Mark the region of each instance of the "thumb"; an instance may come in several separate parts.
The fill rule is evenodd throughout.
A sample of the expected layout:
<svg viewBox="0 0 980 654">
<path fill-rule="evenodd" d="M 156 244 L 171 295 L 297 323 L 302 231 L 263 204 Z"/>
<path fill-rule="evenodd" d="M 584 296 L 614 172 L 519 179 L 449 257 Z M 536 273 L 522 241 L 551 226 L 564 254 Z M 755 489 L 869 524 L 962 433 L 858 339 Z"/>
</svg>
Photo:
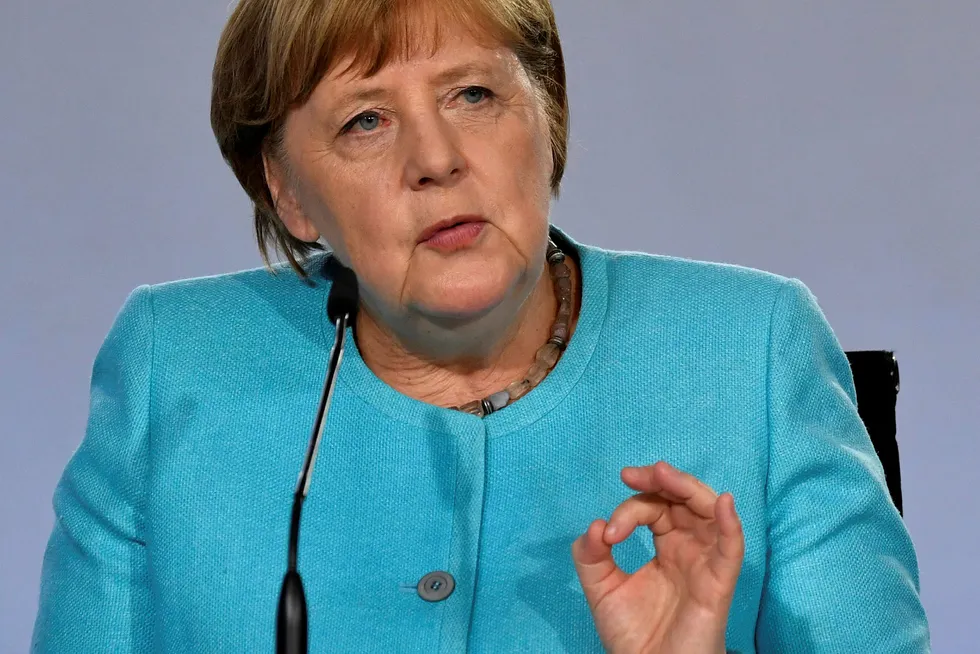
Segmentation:
<svg viewBox="0 0 980 654">
<path fill-rule="evenodd" d="M 744 536 L 740 520 L 735 508 L 734 499 L 732 495 L 726 492 L 721 495 L 715 504 L 715 517 L 719 530 L 718 539 L 715 550 L 716 555 L 709 560 L 709 564 L 716 577 L 722 580 L 731 587 L 733 591 L 741 570 L 745 549 Z"/>
<path fill-rule="evenodd" d="M 618 567 L 612 556 L 612 548 L 604 542 L 603 538 L 606 522 L 600 518 L 591 523 L 587 531 L 572 543 L 572 556 L 578 576 L 590 606 L 594 606 L 601 598 L 618 587 L 628 578 L 627 574 Z"/>
</svg>

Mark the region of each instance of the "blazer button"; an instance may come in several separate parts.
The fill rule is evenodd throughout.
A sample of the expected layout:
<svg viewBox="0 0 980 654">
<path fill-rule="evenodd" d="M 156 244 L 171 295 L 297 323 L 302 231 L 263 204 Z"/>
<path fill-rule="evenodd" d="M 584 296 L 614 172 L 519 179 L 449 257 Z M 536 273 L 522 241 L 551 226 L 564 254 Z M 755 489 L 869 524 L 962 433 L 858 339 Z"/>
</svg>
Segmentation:
<svg viewBox="0 0 980 654">
<path fill-rule="evenodd" d="M 437 602 L 446 599 L 453 591 L 455 587 L 455 581 L 451 574 L 441 571 L 435 571 L 426 575 L 418 582 L 417 589 L 418 595 L 424 600 L 430 602 Z"/>
</svg>

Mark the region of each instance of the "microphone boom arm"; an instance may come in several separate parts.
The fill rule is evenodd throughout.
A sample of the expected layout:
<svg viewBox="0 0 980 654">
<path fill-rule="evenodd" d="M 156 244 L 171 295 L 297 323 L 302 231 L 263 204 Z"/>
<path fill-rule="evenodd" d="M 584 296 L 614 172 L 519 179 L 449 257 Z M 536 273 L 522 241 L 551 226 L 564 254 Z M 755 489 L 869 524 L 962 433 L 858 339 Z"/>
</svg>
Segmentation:
<svg viewBox="0 0 980 654">
<path fill-rule="evenodd" d="M 290 531 L 289 550 L 289 569 L 295 570 L 298 545 L 299 520 L 302 504 L 308 493 L 312 478 L 312 474 L 325 425 L 325 418 L 331 402 L 337 374 L 342 359 L 344 344 L 344 334 L 350 314 L 344 314 L 337 319 L 334 344 L 331 350 L 327 373 L 310 441 L 299 477 L 294 497 L 293 518 Z"/>
<path fill-rule="evenodd" d="M 298 544 L 302 504 L 308 493 L 312 477 L 312 473 L 325 425 L 325 417 L 329 409 L 343 352 L 345 331 L 352 314 L 345 311 L 338 316 L 335 325 L 336 330 L 325 381 L 316 416 L 310 441 L 296 487 L 291 515 L 288 550 L 288 565 L 280 594 L 277 617 L 276 654 L 308 654 L 308 615 L 304 589 L 297 567 Z"/>
</svg>

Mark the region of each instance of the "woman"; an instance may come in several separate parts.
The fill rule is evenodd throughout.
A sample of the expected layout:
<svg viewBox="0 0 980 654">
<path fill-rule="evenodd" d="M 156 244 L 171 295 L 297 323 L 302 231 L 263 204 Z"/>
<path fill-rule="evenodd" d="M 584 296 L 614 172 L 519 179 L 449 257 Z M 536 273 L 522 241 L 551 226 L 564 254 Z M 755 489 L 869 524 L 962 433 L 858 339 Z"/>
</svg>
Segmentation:
<svg viewBox="0 0 980 654">
<path fill-rule="evenodd" d="M 56 524 L 46 553 L 34 651 L 270 651 L 293 492 L 330 347 L 322 241 L 358 278 L 361 306 L 342 365 L 303 521 L 300 559 L 310 610 L 310 651 L 639 652 L 917 652 L 929 649 L 915 557 L 858 414 L 848 364 L 813 297 L 800 282 L 744 268 L 593 248 L 548 225 L 550 201 L 558 192 L 566 155 L 568 112 L 560 43 L 548 0 L 462 0 L 422 3 L 381 0 L 241 0 L 224 31 L 215 64 L 212 122 L 221 151 L 254 202 L 258 244 L 283 251 L 291 265 L 136 289 L 121 311 L 94 365 L 90 427 L 55 492 Z"/>
</svg>

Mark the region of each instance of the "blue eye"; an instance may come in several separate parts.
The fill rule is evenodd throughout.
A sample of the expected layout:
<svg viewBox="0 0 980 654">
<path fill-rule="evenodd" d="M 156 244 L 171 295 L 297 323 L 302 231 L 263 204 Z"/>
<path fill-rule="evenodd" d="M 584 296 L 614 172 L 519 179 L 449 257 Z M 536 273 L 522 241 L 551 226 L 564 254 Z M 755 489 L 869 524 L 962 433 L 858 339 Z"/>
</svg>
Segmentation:
<svg viewBox="0 0 980 654">
<path fill-rule="evenodd" d="M 373 131 L 379 124 L 380 118 L 375 112 L 367 112 L 357 116 L 343 126 L 341 133 L 346 133 L 353 129 L 356 126 L 360 127 L 363 131 Z"/>
<path fill-rule="evenodd" d="M 469 104 L 476 104 L 485 98 L 490 96 L 491 92 L 486 88 L 474 86 L 463 90 L 461 94 L 465 98 Z"/>
<path fill-rule="evenodd" d="M 379 125 L 379 117 L 375 114 L 363 114 L 355 119 L 355 124 L 361 127 L 365 131 L 371 131 Z"/>
</svg>

